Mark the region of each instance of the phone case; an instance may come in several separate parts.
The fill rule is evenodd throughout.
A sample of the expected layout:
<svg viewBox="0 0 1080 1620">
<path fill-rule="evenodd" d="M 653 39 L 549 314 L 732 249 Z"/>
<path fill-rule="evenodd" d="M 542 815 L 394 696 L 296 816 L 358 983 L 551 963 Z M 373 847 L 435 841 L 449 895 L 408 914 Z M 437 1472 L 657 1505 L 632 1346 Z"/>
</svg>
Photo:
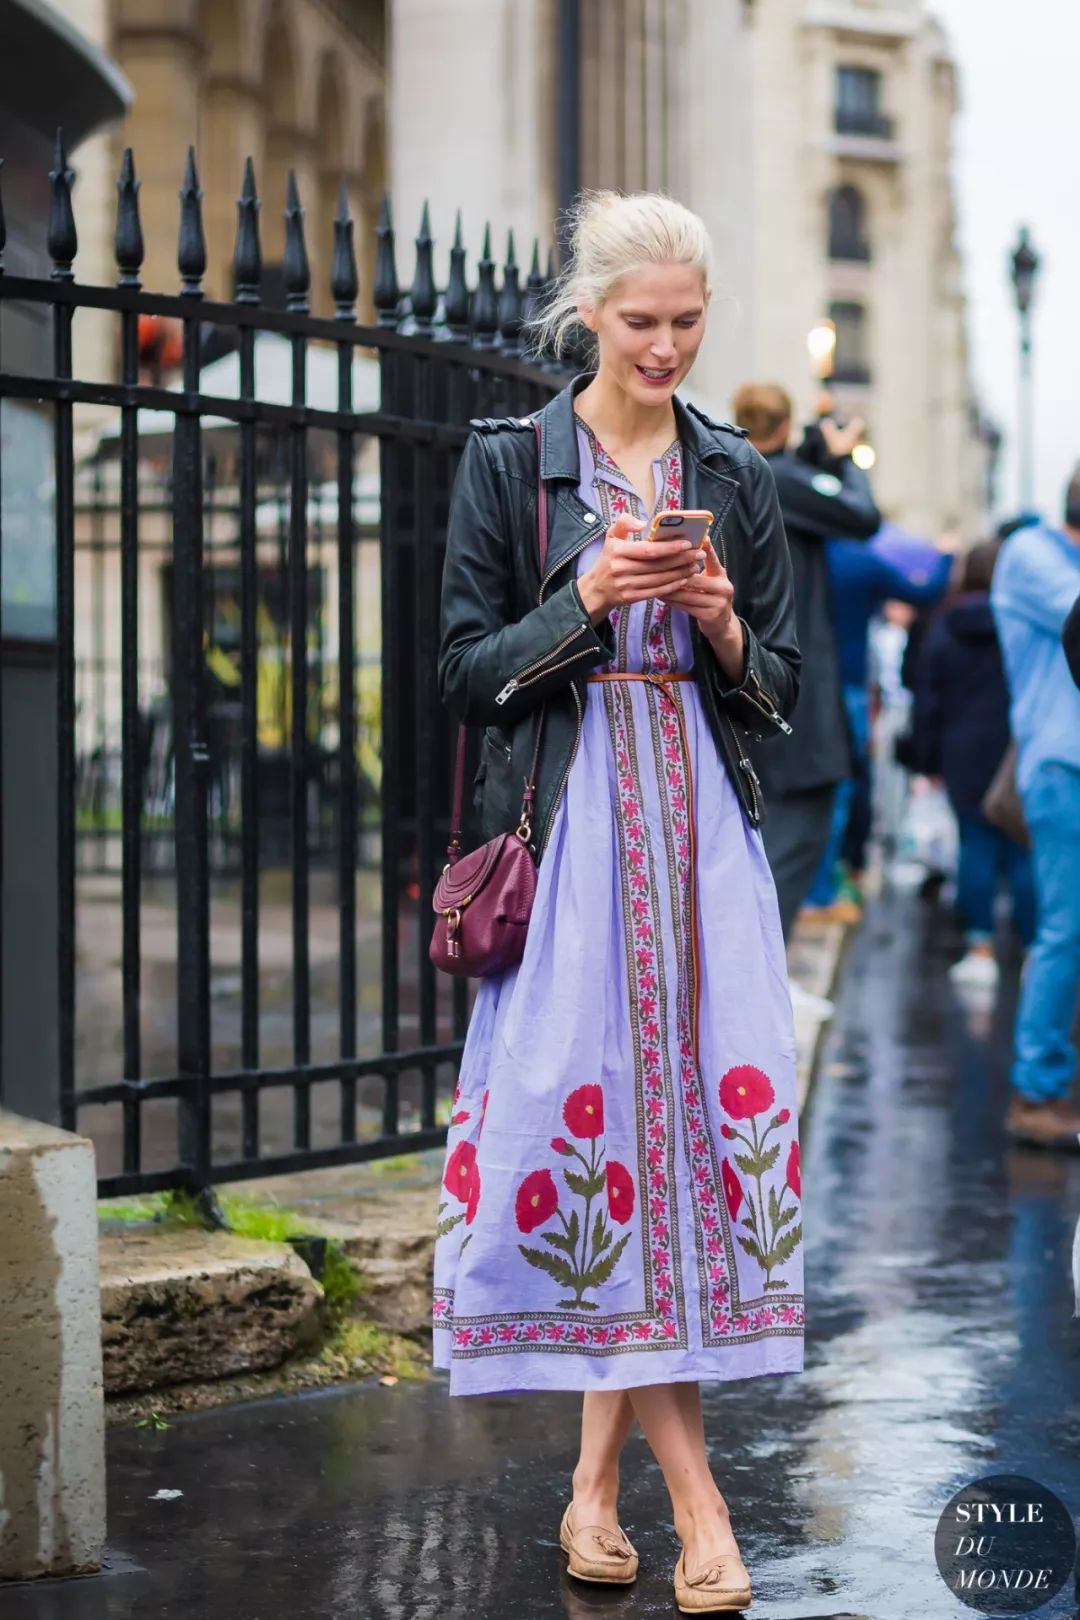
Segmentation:
<svg viewBox="0 0 1080 1620">
<path fill-rule="evenodd" d="M 701 546 L 708 534 L 715 516 L 707 510 L 674 510 L 655 514 L 646 536 L 651 541 L 673 539 L 685 532 L 697 546 Z"/>
</svg>

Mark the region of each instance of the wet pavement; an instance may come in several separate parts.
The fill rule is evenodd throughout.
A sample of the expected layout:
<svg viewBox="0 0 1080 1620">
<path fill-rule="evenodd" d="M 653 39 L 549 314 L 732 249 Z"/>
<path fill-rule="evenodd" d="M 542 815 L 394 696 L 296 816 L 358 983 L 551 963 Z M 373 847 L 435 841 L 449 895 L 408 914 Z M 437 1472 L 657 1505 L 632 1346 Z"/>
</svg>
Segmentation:
<svg viewBox="0 0 1080 1620">
<path fill-rule="evenodd" d="M 884 896 L 851 946 L 835 1024 L 802 1127 L 808 1317 L 807 1366 L 804 1375 L 704 1387 L 712 1460 L 756 1587 L 752 1614 L 762 1620 L 902 1620 L 970 1614 L 938 1577 L 932 1540 L 940 1512 L 958 1486 L 988 1473 L 1026 1473 L 1080 1512 L 1080 1322 L 1074 1322 L 1069 1257 L 1080 1200 L 1080 1158 L 1006 1149 L 1001 1128 L 1007 1082 L 1009 992 L 995 1012 L 962 1006 L 948 982 L 945 929 L 909 895 Z M 556 1534 L 575 1451 L 576 1396 L 448 1401 L 442 1382 L 329 1392 L 177 1420 L 168 1431 L 113 1431 L 110 1437 L 110 1574 L 0 1593 L 0 1617 L 19 1620 L 484 1620 L 675 1616 L 670 1579 L 677 1551 L 660 1476 L 639 1437 L 624 1454 L 622 1521 L 641 1553 L 641 1577 L 627 1593 L 580 1586 L 564 1574 Z M 1078 1613 L 1071 1582 L 1037 1614 L 1056 1620 Z"/>
</svg>

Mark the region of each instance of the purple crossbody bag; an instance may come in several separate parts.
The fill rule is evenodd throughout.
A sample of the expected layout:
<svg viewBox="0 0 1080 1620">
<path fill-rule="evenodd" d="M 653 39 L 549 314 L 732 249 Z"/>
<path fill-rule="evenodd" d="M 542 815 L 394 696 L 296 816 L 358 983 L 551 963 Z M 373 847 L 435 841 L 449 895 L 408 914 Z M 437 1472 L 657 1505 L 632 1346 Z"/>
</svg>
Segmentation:
<svg viewBox="0 0 1080 1620">
<path fill-rule="evenodd" d="M 522 960 L 537 883 L 537 868 L 529 849 L 543 719 L 543 704 L 535 715 L 532 759 L 525 783 L 519 826 L 513 831 L 501 833 L 469 854 L 461 854 L 461 838 L 467 728 L 459 725 L 456 748 L 448 861 L 433 891 L 432 905 L 437 917 L 428 953 L 437 969 L 457 977 L 483 977 L 498 973 Z M 547 490 L 542 478 L 538 478 L 538 543 L 541 580 L 546 562 L 548 535 Z M 540 427 L 534 420 L 539 465 Z"/>
</svg>

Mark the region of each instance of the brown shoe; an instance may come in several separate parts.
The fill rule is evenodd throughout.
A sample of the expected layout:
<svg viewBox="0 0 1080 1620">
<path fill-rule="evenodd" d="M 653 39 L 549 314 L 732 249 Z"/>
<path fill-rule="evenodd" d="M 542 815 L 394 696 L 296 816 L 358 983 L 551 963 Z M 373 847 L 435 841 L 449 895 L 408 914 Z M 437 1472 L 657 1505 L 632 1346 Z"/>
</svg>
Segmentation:
<svg viewBox="0 0 1080 1620">
<path fill-rule="evenodd" d="M 737 1554 L 722 1555 L 711 1560 L 691 1578 L 686 1573 L 683 1554 L 681 1552 L 674 1574 L 674 1587 L 676 1602 L 681 1613 L 697 1614 L 744 1610 L 752 1604 L 752 1593 L 749 1573 L 741 1558 Z"/>
<path fill-rule="evenodd" d="M 1005 1123 L 1006 1133 L 1015 1143 L 1070 1152 L 1080 1152 L 1080 1113 L 1067 1098 L 1058 1098 L 1043 1102 L 1036 1102 L 1014 1091 L 1009 1106 Z"/>
<path fill-rule="evenodd" d="M 579 1580 L 608 1584 L 629 1584 L 635 1580 L 638 1572 L 638 1555 L 621 1528 L 616 1532 L 606 1527 L 591 1525 L 572 1530 L 571 1525 L 572 1503 L 566 1507 L 560 1527 L 560 1545 L 568 1555 L 568 1572 Z"/>
</svg>

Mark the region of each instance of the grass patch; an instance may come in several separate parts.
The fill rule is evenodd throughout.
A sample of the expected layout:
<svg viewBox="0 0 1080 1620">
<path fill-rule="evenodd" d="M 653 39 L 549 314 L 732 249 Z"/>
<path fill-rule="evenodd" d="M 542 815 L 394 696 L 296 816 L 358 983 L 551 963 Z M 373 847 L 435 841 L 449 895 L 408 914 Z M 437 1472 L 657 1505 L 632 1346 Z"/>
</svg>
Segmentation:
<svg viewBox="0 0 1080 1620">
<path fill-rule="evenodd" d="M 420 1349 L 410 1341 L 387 1331 L 368 1321 L 352 1318 L 343 1320 L 323 1348 L 320 1359 L 337 1377 L 388 1376 L 403 1379 L 417 1379 L 426 1376 L 427 1366 Z"/>
</svg>

